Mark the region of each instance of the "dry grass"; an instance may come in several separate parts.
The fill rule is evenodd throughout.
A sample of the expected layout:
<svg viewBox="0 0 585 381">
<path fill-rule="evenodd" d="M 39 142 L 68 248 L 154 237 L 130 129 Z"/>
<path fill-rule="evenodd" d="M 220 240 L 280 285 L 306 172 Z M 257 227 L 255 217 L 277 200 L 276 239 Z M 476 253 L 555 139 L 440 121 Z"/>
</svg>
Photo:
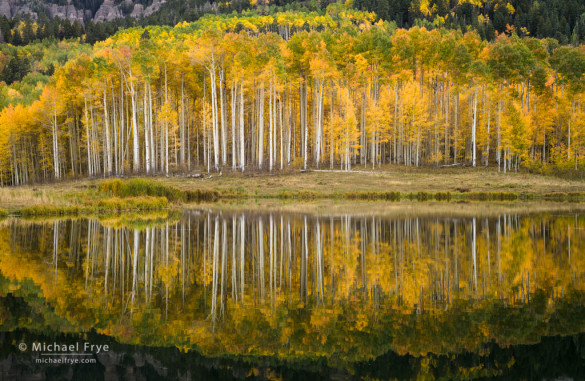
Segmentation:
<svg viewBox="0 0 585 381">
<path fill-rule="evenodd" d="M 263 173 L 245 174 L 233 173 L 202 179 L 196 179 L 177 177 L 158 179 L 183 189 L 214 189 L 222 191 L 244 192 L 252 196 L 274 196 L 281 192 L 294 191 L 309 191 L 328 194 L 337 192 L 342 193 L 358 191 L 369 191 L 386 192 L 390 191 L 407 193 L 412 192 L 508 192 L 532 194 L 541 194 L 557 192 L 585 192 L 585 182 L 577 180 L 569 180 L 526 173 L 499 173 L 495 170 L 463 168 L 413 169 L 404 169 L 404 167 L 386 167 L 381 171 L 367 173 L 361 172 L 325 172 L 289 173 L 274 175 Z"/>
<path fill-rule="evenodd" d="M 85 204 L 90 200 L 97 199 L 97 193 L 94 187 L 97 182 L 96 180 L 85 180 L 81 181 L 70 181 L 46 185 L 25 186 L 0 188 L 0 207 L 9 210 L 20 209 L 34 205 L 73 206 L 81 206 Z"/>
<path fill-rule="evenodd" d="M 427 192 L 431 193 L 442 192 L 460 193 L 479 192 L 501 192 L 531 195 L 541 195 L 561 192 L 565 193 L 585 192 L 585 182 L 578 180 L 569 180 L 546 176 L 526 173 L 498 173 L 495 169 L 449 168 L 427 168 L 421 169 L 387 166 L 380 171 L 357 172 L 289 172 L 277 174 L 268 174 L 264 172 L 236 173 L 213 174 L 209 177 L 199 178 L 173 177 L 166 178 L 160 177 L 153 180 L 187 191 L 221 191 L 222 196 L 231 195 L 241 196 L 246 195 L 253 198 L 271 198 L 287 192 L 304 192 L 318 194 L 323 196 L 354 192 L 399 192 L 406 193 Z M 0 208 L 10 211 L 34 205 L 73 206 L 81 206 L 97 203 L 102 196 L 98 190 L 99 180 L 80 180 L 52 184 L 0 189 Z"/>
</svg>

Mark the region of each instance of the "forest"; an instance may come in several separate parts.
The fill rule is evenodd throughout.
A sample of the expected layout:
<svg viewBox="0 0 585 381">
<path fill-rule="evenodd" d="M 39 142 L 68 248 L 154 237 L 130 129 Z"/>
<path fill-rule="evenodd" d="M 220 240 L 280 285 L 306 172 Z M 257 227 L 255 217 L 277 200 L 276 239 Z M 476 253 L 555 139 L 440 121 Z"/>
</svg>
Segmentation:
<svg viewBox="0 0 585 381">
<path fill-rule="evenodd" d="M 356 10 L 349 4 L 330 4 L 324 12 L 289 11 L 266 14 L 247 10 L 238 15 L 208 15 L 192 23 L 182 22 L 173 27 L 162 26 L 136 27 L 120 31 L 106 40 L 79 50 L 36 88 L 40 97 L 23 102 L 21 93 L 12 88 L 7 89 L 0 117 L 0 181 L 3 186 L 74 177 L 133 174 L 166 174 L 189 171 L 258 170 L 268 171 L 317 168 L 349 170 L 357 166 L 373 168 L 383 165 L 497 167 L 501 172 L 547 168 L 581 170 L 585 168 L 585 126 L 582 101 L 585 66 L 585 46 L 567 46 L 552 38 L 535 39 L 510 24 L 490 42 L 476 31 L 418 26 L 401 30 L 394 22 L 380 21 L 374 13 Z"/>
</svg>

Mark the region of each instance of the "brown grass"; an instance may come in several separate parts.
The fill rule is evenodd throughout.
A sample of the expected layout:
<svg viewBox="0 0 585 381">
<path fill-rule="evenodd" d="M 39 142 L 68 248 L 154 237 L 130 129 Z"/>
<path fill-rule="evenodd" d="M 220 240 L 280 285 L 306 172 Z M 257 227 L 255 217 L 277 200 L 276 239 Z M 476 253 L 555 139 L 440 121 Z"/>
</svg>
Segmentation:
<svg viewBox="0 0 585 381">
<path fill-rule="evenodd" d="M 362 172 L 363 168 L 356 167 L 357 172 L 290 172 L 269 174 L 264 172 L 236 173 L 227 172 L 220 176 L 214 173 L 203 178 L 169 177 L 152 178 L 152 180 L 176 187 L 185 191 L 220 191 L 222 196 L 237 198 L 246 195 L 253 198 L 270 198 L 289 193 L 317 194 L 320 198 L 352 192 L 392 192 L 411 193 L 426 192 L 430 193 L 449 192 L 453 194 L 487 192 L 515 193 L 521 195 L 550 195 L 544 199 L 555 199 L 549 194 L 585 192 L 585 182 L 578 180 L 569 180 L 523 172 L 503 174 L 494 169 L 473 168 L 425 168 L 421 169 L 392 166 L 385 166 L 381 170 Z M 98 186 L 101 180 L 80 180 L 37 186 L 24 186 L 13 188 L 0 188 L 0 207 L 10 211 L 33 205 L 80 206 L 97 203 L 103 195 L 99 195 Z"/>
<path fill-rule="evenodd" d="M 403 167 L 387 166 L 381 170 L 368 173 L 358 172 L 327 172 L 287 173 L 276 175 L 261 173 L 244 174 L 238 173 L 224 173 L 221 177 L 214 173 L 211 178 L 195 179 L 181 177 L 159 178 L 158 180 L 185 189 L 214 189 L 222 191 L 244 192 L 252 196 L 274 196 L 282 192 L 310 191 L 320 193 L 342 193 L 359 191 L 368 192 L 439 192 L 508 192 L 532 194 L 540 194 L 558 192 L 585 192 L 585 182 L 578 180 L 568 180 L 547 176 L 525 173 L 498 173 L 497 169 L 443 168 L 407 169 Z"/>
<path fill-rule="evenodd" d="M 15 187 L 10 187 L 0 188 L 0 207 L 9 210 L 21 209 L 35 205 L 68 206 L 81 206 L 85 205 L 89 202 L 96 201 L 99 197 L 97 194 L 97 185 L 100 180 L 76 180 L 44 185 L 30 185 Z"/>
</svg>

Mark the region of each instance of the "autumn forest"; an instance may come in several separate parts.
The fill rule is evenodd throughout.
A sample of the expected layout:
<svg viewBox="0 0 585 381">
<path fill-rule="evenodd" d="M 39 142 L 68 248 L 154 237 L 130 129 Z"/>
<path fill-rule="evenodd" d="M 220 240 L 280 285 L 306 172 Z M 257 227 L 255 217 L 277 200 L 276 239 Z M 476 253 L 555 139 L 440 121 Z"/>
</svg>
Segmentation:
<svg viewBox="0 0 585 381">
<path fill-rule="evenodd" d="M 482 40 L 477 32 L 417 27 L 398 29 L 393 22 L 377 21 L 376 15 L 332 3 L 325 12 L 283 12 L 265 15 L 250 11 L 234 16 L 206 16 L 198 21 L 169 27 L 130 28 L 88 49 L 81 49 L 56 70 L 47 84 L 40 84 L 38 100 L 23 102 L 7 100 L 0 114 L 0 180 L 3 186 L 67 178 L 132 174 L 164 174 L 193 171 L 327 169 L 375 168 L 384 164 L 433 167 L 458 165 L 495 167 L 502 172 L 544 168 L 585 169 L 585 107 L 582 103 L 585 50 L 582 46 L 562 46 L 554 39 L 519 38 L 513 26 L 490 42 Z"/>
<path fill-rule="evenodd" d="M 0 6 L 0 62 L 0 352 L 0 379 L 58 378 L 75 379 L 233 379 L 581 379 L 585 369 L 585 12 L 577 0 L 461 0 L 235 1 L 173 0 L 160 1 L 46 0 L 81 12 L 79 21 L 13 13 Z M 74 344 L 77 340 L 111 348 L 109 352 L 40 353 L 34 343 Z M 89 19 L 123 7 L 123 17 L 101 22 Z M 161 9 L 140 16 L 137 9 Z"/>
</svg>

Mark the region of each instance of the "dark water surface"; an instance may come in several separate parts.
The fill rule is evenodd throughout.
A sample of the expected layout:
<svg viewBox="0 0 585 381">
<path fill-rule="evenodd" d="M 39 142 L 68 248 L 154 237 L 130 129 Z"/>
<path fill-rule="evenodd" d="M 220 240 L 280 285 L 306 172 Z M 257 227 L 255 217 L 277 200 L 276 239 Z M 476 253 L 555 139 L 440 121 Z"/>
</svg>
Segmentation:
<svg viewBox="0 0 585 381">
<path fill-rule="evenodd" d="M 463 217 L 448 213 L 437 216 L 399 216 L 380 213 L 312 214 L 276 212 L 193 210 L 182 212 L 95 219 L 3 220 L 0 226 L 0 380 L 27 379 L 269 379 L 417 379 L 424 378 L 585 379 L 585 213 L 577 211 L 479 213 Z M 90 364 L 46 363 L 55 361 L 93 360 Z"/>
</svg>

